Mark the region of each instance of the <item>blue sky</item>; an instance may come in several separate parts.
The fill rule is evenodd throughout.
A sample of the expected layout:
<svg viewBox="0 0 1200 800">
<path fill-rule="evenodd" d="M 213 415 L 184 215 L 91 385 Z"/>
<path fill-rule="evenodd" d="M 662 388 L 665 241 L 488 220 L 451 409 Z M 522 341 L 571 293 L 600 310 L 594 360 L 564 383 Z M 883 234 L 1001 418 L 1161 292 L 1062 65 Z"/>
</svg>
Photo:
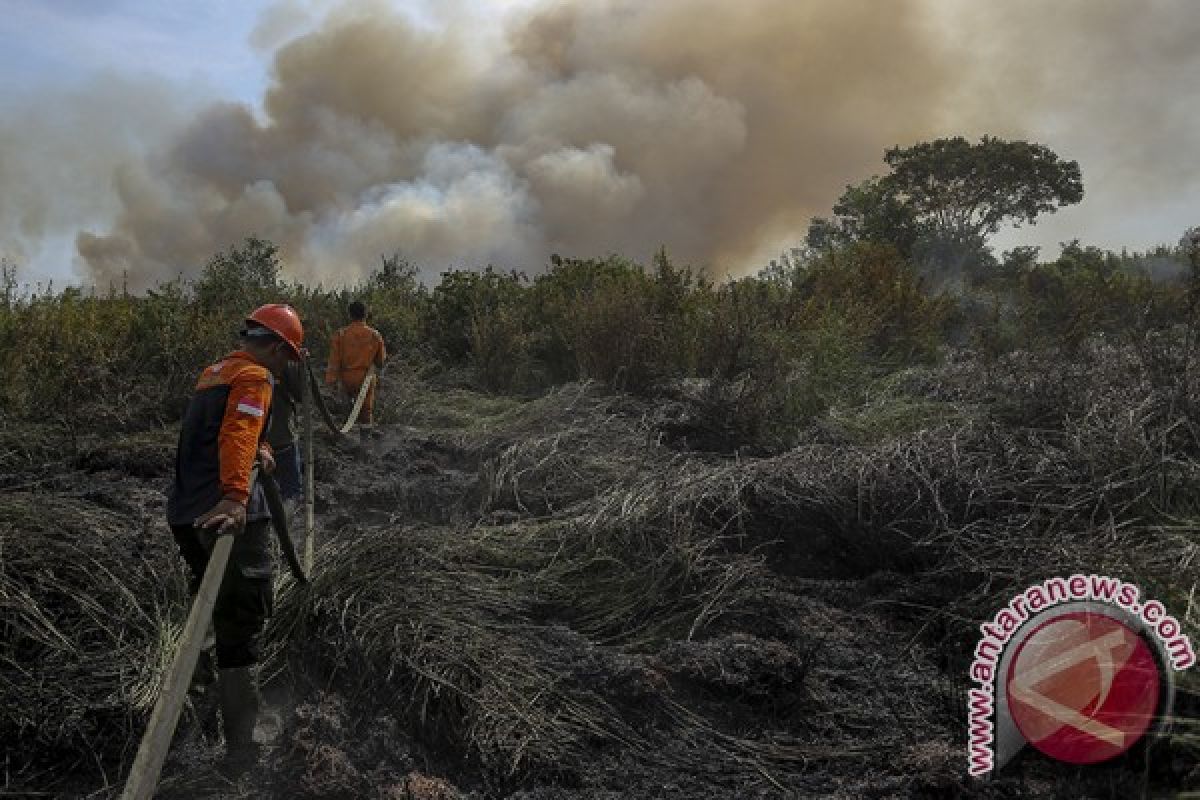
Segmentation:
<svg viewBox="0 0 1200 800">
<path fill-rule="evenodd" d="M 255 103 L 266 84 L 268 56 L 254 50 L 248 40 L 266 3 L 243 0 L 159 0 L 152 2 L 125 0 L 0 0 L 0 103 L 47 86 L 84 85 L 98 73 L 108 71 L 136 77 L 157 76 L 199 91 Z"/>
</svg>

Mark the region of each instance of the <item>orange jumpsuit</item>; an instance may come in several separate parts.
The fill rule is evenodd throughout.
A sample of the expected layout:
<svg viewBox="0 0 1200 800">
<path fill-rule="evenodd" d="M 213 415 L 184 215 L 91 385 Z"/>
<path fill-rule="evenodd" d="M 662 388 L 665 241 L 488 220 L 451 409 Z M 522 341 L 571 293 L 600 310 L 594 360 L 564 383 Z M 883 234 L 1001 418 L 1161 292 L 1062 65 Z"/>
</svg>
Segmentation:
<svg viewBox="0 0 1200 800">
<path fill-rule="evenodd" d="M 340 383 L 344 390 L 352 397 L 356 396 L 371 365 L 382 367 L 386 357 L 384 342 L 380 334 L 361 320 L 355 320 L 334 334 L 325 379 L 327 385 L 332 386 Z M 372 425 L 376 382 L 369 388 L 359 420 L 363 424 Z"/>
</svg>

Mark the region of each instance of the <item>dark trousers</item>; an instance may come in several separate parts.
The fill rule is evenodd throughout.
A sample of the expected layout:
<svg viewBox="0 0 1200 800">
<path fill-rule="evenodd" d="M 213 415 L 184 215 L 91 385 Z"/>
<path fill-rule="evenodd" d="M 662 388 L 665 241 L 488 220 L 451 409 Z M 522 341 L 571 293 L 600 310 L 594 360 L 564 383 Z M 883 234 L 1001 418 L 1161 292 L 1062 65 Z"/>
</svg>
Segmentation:
<svg viewBox="0 0 1200 800">
<path fill-rule="evenodd" d="M 258 663 L 260 656 L 259 639 L 273 605 L 273 566 L 268 533 L 270 520 L 247 521 L 244 531 L 234 535 L 232 551 L 214 606 L 213 619 L 218 667 L 224 669 L 248 666 Z M 194 595 L 199 586 L 208 563 L 209 551 L 193 526 L 171 526 L 181 554 L 192 574 L 191 590 Z"/>
</svg>

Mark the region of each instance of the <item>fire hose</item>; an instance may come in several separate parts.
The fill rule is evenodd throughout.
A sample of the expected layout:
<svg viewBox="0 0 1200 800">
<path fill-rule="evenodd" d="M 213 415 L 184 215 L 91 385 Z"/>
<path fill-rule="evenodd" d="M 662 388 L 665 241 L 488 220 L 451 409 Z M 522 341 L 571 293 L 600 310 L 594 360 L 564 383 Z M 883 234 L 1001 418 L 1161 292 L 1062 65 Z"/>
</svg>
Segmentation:
<svg viewBox="0 0 1200 800">
<path fill-rule="evenodd" d="M 277 482 L 271 474 L 262 474 L 261 481 L 271 518 L 271 524 L 276 532 L 281 552 L 294 579 L 301 585 L 308 585 L 308 577 L 298 558 L 295 547 L 290 535 L 286 510 L 281 492 Z"/>
<path fill-rule="evenodd" d="M 310 363 L 305 360 L 305 366 L 308 378 L 309 395 L 314 398 L 316 407 L 320 411 L 323 420 L 331 432 L 338 436 L 347 434 L 353 427 L 360 413 L 370 389 L 377 378 L 377 370 L 374 364 L 370 367 L 359 390 L 352 409 L 346 422 L 340 426 L 335 422 L 320 392 L 320 385 Z"/>
</svg>

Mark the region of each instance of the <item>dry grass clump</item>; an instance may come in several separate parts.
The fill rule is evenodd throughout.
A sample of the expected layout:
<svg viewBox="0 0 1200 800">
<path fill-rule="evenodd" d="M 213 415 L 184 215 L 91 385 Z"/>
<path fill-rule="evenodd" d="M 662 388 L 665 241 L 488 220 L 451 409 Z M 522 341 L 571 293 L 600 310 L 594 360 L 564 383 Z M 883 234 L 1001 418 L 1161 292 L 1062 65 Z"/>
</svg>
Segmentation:
<svg viewBox="0 0 1200 800">
<path fill-rule="evenodd" d="M 517 442 L 499 453 L 485 477 L 486 508 L 507 507 L 541 515 L 554 512 L 568 554 L 576 542 L 591 542 L 597 531 L 625 537 L 623 546 L 610 548 L 614 560 L 579 574 L 565 558 L 555 568 L 577 587 L 607 570 L 648 587 L 656 582 L 637 574 L 648 567 L 669 576 L 673 558 L 687 549 L 683 564 L 696 564 L 704 555 L 754 548 L 778 571 L 820 577 L 860 576 L 883 570 L 923 576 L 941 599 L 974 595 L 979 611 L 1001 600 L 1004 592 L 1057 572 L 1106 571 L 1169 592 L 1196 557 L 1193 498 L 1200 489 L 1200 419 L 1188 404 L 1198 372 L 1176 340 L 1151 340 L 1154 355 L 1100 341 L 1068 360 L 1015 355 L 1000 365 L 959 357 L 943 368 L 912 370 L 894 379 L 865 406 L 829 415 L 822 435 L 774 457 L 713 460 L 673 452 L 654 436 L 658 418 L 626 409 L 616 415 L 599 406 L 582 409 L 567 425 Z M 835 434 L 852 418 L 858 444 Z M 646 531 L 670 531 L 642 547 Z"/>
<path fill-rule="evenodd" d="M 481 563 L 472 558 L 483 551 L 428 530 L 377 531 L 331 544 L 321 551 L 310 597 L 292 593 L 284 595 L 272 628 L 301 645 L 302 654 L 359 707 L 385 706 L 407 718 L 427 743 L 445 745 L 499 784 L 529 770 L 554 775 L 584 761 L 587 750 L 597 741 L 635 742 L 638 735 L 590 688 L 565 676 L 554 661 L 564 632 L 532 622 L 537 595 L 528 587 L 533 577 L 518 570 L 536 568 L 540 555 L 530 543 L 513 543 L 521 551 L 509 553 L 507 563 Z"/>
<path fill-rule="evenodd" d="M 506 444 L 496 457 L 489 460 L 481 472 L 485 488 L 484 506 L 490 510 L 510 509 L 533 515 L 545 515 L 563 511 L 577 502 L 592 499 L 612 487 L 638 481 L 656 471 L 672 454 L 658 444 L 656 432 L 645 417 L 645 408 L 626 397 L 603 396 L 594 384 L 581 387 L 576 393 L 557 395 L 565 402 L 553 408 L 553 417 L 539 421 L 531 430 L 506 430 Z M 550 406 L 544 398 L 538 405 Z"/>
<path fill-rule="evenodd" d="M 1125 578 L 1146 580 L 1156 585 L 1171 584 L 1187 573 L 1183 565 L 1194 559 L 1198 539 L 1182 525 L 1165 531 L 1162 522 L 1190 515 L 1200 480 L 1200 409 L 1192 406 L 1200 383 L 1200 368 L 1178 338 L 1152 337 L 1138 347 L 1119 346 L 1098 339 L 1071 357 L 1033 359 L 1016 354 L 999 368 L 976 361 L 965 360 L 948 368 L 931 389 L 990 400 L 990 408 L 1003 411 L 988 433 L 986 444 L 973 457 L 957 447 L 950 455 L 958 473 L 971 477 L 967 484 L 972 503 L 991 512 L 969 528 L 959 524 L 952 551 L 958 560 L 1019 577 L 1056 568 L 1100 566 L 1125 569 Z M 1022 558 L 1021 544 L 1032 545 Z M 1075 551 L 1082 546 L 1091 556 Z"/>
<path fill-rule="evenodd" d="M 177 629 L 173 613 L 183 593 L 170 536 L 156 529 L 141 535 L 136 493 L 113 500 L 112 505 L 128 502 L 131 508 L 108 510 L 79 497 L 0 492 L 0 718 L 0 740 L 21 745 L 9 755 L 10 775 L 53 765 L 57 774 L 122 754 L 141 736 L 140 723 L 153 704 Z"/>
<path fill-rule="evenodd" d="M 778 641 L 762 640 L 746 633 L 734 633 L 700 642 L 671 642 L 658 654 L 657 659 L 666 673 L 678 676 L 721 696 L 734 696 L 764 714 L 783 714 L 789 712 L 804 699 L 806 677 L 811 664 L 793 649 Z"/>
<path fill-rule="evenodd" d="M 594 550 L 587 562 L 576 552 L 557 550 L 564 542 L 549 525 L 536 535 L 521 531 L 505 541 L 501 528 L 462 533 L 466 540 L 455 545 L 421 530 L 374 530 L 322 551 L 314 596 L 286 595 L 273 625 L 293 643 L 291 664 L 305 673 L 301 680 L 332 686 L 345 697 L 357 730 L 367 730 L 377 708 L 407 720 L 411 734 L 440 759 L 442 768 L 499 796 L 521 785 L 622 785 L 653 772 L 691 771 L 728 786 L 763 781 L 762 773 L 799 769 L 807 759 L 839 758 L 837 748 L 730 732 L 677 700 L 658 660 L 641 654 L 656 633 L 658 643 L 683 636 L 717 605 L 737 600 L 736 588 L 675 586 L 653 567 L 617 582 L 613 571 L 585 581 L 588 564 L 600 564 L 607 556 Z M 669 655 L 666 670 L 708 685 L 738 702 L 762 705 L 774 686 L 784 686 L 799 699 L 805 673 L 804 659 L 783 643 L 746 639 Z M 337 752 L 336 765 L 314 750 L 309 765 L 353 776 Z M 625 642 L 622 647 L 600 644 L 588 630 L 606 631 Z M 786 668 L 777 681 L 759 686 L 775 662 Z M 717 676 L 723 662 L 742 675 L 724 680 Z M 660 586 L 637 585 L 647 575 L 662 581 Z M 574 565 L 570 575 L 556 571 L 561 561 Z M 577 608 L 563 603 L 568 598 L 585 601 Z M 601 595 L 612 603 L 602 615 Z"/>
<path fill-rule="evenodd" d="M 536 507 L 542 517 L 523 516 L 514 524 L 445 528 L 388 526 L 349 529 L 321 550 L 311 594 L 285 593 L 273 624 L 276 639 L 302 644 L 291 652 L 293 666 L 325 676 L 357 709 L 387 705 L 410 720 L 422 742 L 460 756 L 460 765 L 493 787 L 523 784 L 535 778 L 570 784 L 598 766 L 597 752 L 619 753 L 642 762 L 661 758 L 662 726 L 694 740 L 696 763 L 728 757 L 743 760 L 755 744 L 715 734 L 702 719 L 669 702 L 664 679 L 639 653 L 670 641 L 696 637 L 738 601 L 762 572 L 761 559 L 741 551 L 736 521 L 742 487 L 735 468 L 690 462 L 655 443 L 638 411 L 578 388 L 569 394 L 574 413 L 557 413 L 548 433 L 523 439 L 506 429 L 496 441 L 510 440 L 483 474 L 492 504 L 515 503 L 526 516 Z M 785 761 L 798 758 L 793 748 L 783 750 Z"/>
<path fill-rule="evenodd" d="M 28 473 L 39 470 L 49 464 L 60 464 L 65 462 L 68 455 L 64 450 L 61 433 L 53 424 L 44 423 L 19 424 L 4 415 L 0 415 L 0 477 L 6 485 L 23 483 L 29 478 Z"/>
</svg>

